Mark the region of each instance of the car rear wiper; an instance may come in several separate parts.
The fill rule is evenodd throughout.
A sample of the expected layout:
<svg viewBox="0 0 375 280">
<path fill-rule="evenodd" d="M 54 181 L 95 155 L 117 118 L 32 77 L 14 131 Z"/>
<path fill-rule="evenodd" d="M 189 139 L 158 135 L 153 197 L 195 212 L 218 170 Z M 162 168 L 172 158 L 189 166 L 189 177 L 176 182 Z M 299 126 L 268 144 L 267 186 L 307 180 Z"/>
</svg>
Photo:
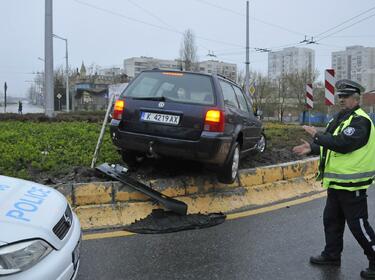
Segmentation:
<svg viewBox="0 0 375 280">
<path fill-rule="evenodd" d="M 133 97 L 133 99 L 138 100 L 147 100 L 158 101 L 162 101 L 171 100 L 170 98 L 163 96 L 157 96 L 159 97 L 153 96 L 155 97 Z"/>
</svg>

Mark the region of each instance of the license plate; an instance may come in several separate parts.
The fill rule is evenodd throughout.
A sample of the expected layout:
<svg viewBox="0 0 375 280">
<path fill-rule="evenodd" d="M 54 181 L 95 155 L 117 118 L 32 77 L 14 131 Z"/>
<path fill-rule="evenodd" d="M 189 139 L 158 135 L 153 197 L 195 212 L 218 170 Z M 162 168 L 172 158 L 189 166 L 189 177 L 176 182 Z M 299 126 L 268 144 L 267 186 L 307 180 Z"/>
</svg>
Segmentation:
<svg viewBox="0 0 375 280">
<path fill-rule="evenodd" d="M 178 125 L 179 124 L 180 116 L 174 115 L 164 114 L 148 112 L 142 112 L 141 116 L 141 120 L 149 122 L 163 123 L 166 124 Z"/>
<path fill-rule="evenodd" d="M 72 257 L 74 268 L 75 269 L 76 269 L 80 258 L 81 244 L 81 237 L 77 244 L 75 248 L 72 253 Z"/>
</svg>

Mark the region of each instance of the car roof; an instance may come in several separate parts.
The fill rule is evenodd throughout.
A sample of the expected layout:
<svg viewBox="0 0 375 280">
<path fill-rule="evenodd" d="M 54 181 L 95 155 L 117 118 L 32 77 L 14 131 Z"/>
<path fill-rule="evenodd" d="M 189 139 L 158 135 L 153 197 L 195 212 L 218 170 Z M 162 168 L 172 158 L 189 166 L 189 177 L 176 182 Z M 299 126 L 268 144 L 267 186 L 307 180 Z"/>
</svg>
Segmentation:
<svg viewBox="0 0 375 280">
<path fill-rule="evenodd" d="M 154 68 L 156 69 L 145 70 L 140 73 L 147 72 L 163 72 L 180 73 L 193 74 L 198 75 L 211 76 L 209 77 L 213 76 L 212 74 L 197 72 L 192 71 L 188 71 L 174 70 L 166 69 Z"/>
<path fill-rule="evenodd" d="M 237 86 L 239 86 L 236 82 L 225 76 L 220 74 L 201 73 L 201 72 L 188 71 L 174 70 L 166 69 L 154 68 L 156 69 L 145 70 L 139 73 L 148 72 L 165 72 L 180 73 L 184 73 L 198 75 L 206 76 L 210 77 L 219 78 L 223 79 Z"/>
</svg>

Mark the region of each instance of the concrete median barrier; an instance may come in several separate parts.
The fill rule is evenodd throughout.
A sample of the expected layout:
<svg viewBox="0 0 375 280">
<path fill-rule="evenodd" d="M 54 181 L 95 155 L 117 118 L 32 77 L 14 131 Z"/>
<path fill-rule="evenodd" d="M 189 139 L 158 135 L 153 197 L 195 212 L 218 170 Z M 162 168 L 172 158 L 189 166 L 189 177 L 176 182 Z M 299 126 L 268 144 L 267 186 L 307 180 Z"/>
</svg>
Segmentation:
<svg viewBox="0 0 375 280">
<path fill-rule="evenodd" d="M 221 184 L 214 177 L 200 176 L 196 178 L 181 176 L 175 178 L 155 180 L 143 183 L 149 184 L 154 189 L 168 196 L 173 197 L 188 204 L 188 213 L 209 213 L 218 212 L 231 213 L 259 207 L 281 201 L 291 199 L 313 193 L 323 191 L 319 182 L 314 181 L 318 165 L 318 158 L 310 158 L 304 160 L 251 169 L 241 170 L 236 181 L 230 185 Z M 74 208 L 79 217 L 84 230 L 93 229 L 115 228 L 123 226 L 145 217 L 154 209 L 159 208 L 146 196 L 118 182 L 101 182 L 97 183 L 89 183 L 60 185 L 55 188 L 65 195 Z"/>
</svg>

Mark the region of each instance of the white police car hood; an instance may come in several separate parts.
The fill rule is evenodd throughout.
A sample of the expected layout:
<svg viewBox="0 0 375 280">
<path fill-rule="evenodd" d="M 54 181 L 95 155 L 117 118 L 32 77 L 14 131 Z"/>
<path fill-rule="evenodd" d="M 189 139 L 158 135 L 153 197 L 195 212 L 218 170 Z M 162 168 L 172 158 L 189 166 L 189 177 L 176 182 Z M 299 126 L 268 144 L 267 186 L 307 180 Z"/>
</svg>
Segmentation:
<svg viewBox="0 0 375 280">
<path fill-rule="evenodd" d="M 65 242 L 60 240 L 53 232 L 53 228 L 63 216 L 67 207 L 67 202 L 64 196 L 57 191 L 46 186 L 32 182 L 5 176 L 0 176 L 0 246 L 5 243 L 11 243 L 28 239 L 43 239 L 57 249 L 61 248 Z"/>
</svg>

